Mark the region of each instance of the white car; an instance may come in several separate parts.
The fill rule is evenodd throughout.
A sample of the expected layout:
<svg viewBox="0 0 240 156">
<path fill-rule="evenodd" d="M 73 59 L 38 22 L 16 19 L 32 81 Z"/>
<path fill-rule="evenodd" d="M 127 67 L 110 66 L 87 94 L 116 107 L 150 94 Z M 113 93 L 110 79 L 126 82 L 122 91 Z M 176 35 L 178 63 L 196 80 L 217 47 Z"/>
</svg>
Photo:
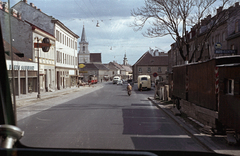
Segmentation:
<svg viewBox="0 0 240 156">
<path fill-rule="evenodd" d="M 118 80 L 117 83 L 117 85 L 123 85 L 123 81 L 122 80 Z"/>
<path fill-rule="evenodd" d="M 117 84 L 118 81 L 121 80 L 120 77 L 116 76 L 113 78 L 113 84 Z"/>
</svg>

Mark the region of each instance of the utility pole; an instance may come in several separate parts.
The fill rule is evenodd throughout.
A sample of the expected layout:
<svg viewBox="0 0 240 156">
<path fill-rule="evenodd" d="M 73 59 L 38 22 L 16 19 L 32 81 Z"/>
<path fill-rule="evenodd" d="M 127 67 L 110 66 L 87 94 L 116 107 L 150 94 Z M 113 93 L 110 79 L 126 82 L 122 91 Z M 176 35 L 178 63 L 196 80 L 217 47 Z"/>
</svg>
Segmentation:
<svg viewBox="0 0 240 156">
<path fill-rule="evenodd" d="M 38 91 L 37 98 L 41 98 L 40 95 L 40 83 L 39 70 L 39 39 L 37 36 L 37 43 L 38 49 L 37 47 L 38 51 L 38 66 L 37 79 L 37 85 Z"/>
</svg>

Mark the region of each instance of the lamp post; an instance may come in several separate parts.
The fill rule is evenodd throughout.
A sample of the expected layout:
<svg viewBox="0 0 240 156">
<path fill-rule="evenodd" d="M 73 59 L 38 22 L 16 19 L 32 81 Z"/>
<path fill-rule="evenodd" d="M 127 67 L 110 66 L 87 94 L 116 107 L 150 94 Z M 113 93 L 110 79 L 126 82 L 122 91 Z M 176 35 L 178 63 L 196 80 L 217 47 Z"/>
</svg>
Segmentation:
<svg viewBox="0 0 240 156">
<path fill-rule="evenodd" d="M 51 45 L 50 42 L 49 38 L 45 37 L 44 39 L 43 37 L 42 43 L 39 43 L 39 39 L 40 38 L 36 37 L 37 41 L 37 43 L 34 43 L 34 48 L 37 48 L 38 50 L 38 62 L 37 60 L 38 64 L 38 67 L 37 80 L 38 81 L 37 84 L 38 91 L 37 98 L 40 98 L 40 85 L 39 70 L 39 48 L 42 48 L 43 53 L 44 52 L 48 52 L 50 48 Z"/>
<path fill-rule="evenodd" d="M 39 70 L 39 39 L 37 36 L 37 43 L 38 49 L 37 47 L 38 51 L 38 66 L 37 79 L 37 85 L 38 91 L 37 98 L 41 98 L 40 95 L 40 83 Z"/>
</svg>

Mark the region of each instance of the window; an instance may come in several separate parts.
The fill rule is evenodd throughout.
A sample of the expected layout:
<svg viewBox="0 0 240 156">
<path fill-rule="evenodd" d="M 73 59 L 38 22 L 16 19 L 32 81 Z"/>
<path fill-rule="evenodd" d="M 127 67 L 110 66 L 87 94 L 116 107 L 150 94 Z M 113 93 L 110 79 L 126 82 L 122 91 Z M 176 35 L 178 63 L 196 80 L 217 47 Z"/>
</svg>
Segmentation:
<svg viewBox="0 0 240 156">
<path fill-rule="evenodd" d="M 139 74 L 140 73 L 142 72 L 142 68 L 140 66 L 138 69 Z"/>
<path fill-rule="evenodd" d="M 151 68 L 149 67 L 148 66 L 147 72 L 150 73 L 151 72 Z"/>
<path fill-rule="evenodd" d="M 59 32 L 60 31 L 56 30 L 56 40 L 59 41 Z"/>
<path fill-rule="evenodd" d="M 82 47 L 83 53 L 85 53 L 85 46 Z"/>
<path fill-rule="evenodd" d="M 228 79 L 227 84 L 227 93 L 230 95 L 234 95 L 234 80 L 232 79 Z"/>
<path fill-rule="evenodd" d="M 61 52 L 57 51 L 57 62 L 60 62 L 60 53 Z"/>
<path fill-rule="evenodd" d="M 223 32 L 222 35 L 222 41 L 225 41 L 226 36 L 225 38 L 225 32 Z"/>
<path fill-rule="evenodd" d="M 236 21 L 235 24 L 235 33 L 239 32 L 239 21 Z"/>
<path fill-rule="evenodd" d="M 235 50 L 234 44 L 231 45 L 231 50 Z"/>
<path fill-rule="evenodd" d="M 59 42 L 62 43 L 62 35 L 60 31 L 60 38 Z"/>
<path fill-rule="evenodd" d="M 161 72 L 161 67 L 158 67 L 158 72 L 161 73 L 162 71 Z"/>
</svg>

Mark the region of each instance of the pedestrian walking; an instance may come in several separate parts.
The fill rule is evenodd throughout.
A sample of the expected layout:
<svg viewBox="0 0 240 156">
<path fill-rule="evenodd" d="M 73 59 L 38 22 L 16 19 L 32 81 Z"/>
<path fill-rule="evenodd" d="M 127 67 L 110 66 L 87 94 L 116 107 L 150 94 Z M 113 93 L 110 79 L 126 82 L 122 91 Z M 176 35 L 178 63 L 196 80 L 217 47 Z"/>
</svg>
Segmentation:
<svg viewBox="0 0 240 156">
<path fill-rule="evenodd" d="M 144 82 L 140 82 L 140 91 L 142 91 L 142 83 Z"/>
</svg>

